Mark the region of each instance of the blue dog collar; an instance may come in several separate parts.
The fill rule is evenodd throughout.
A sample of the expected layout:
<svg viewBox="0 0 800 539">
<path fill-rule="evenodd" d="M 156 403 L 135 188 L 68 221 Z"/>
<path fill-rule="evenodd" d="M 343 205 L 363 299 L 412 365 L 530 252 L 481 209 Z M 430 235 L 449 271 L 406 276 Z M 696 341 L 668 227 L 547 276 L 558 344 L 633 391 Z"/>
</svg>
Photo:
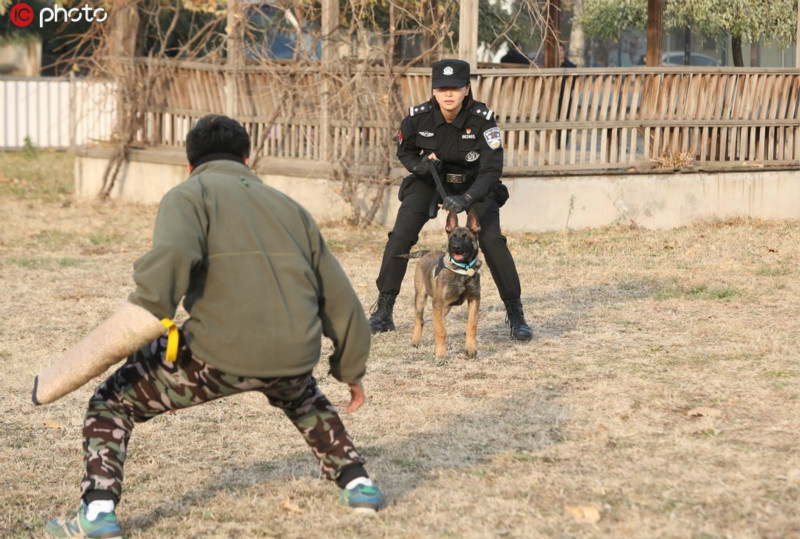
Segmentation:
<svg viewBox="0 0 800 539">
<path fill-rule="evenodd" d="M 470 276 L 474 275 L 477 271 L 474 267 L 478 260 L 477 255 L 471 262 L 467 264 L 456 261 L 451 257 L 449 258 L 449 262 L 455 266 L 460 269 L 456 269 L 449 267 L 447 268 L 452 271 L 459 274 Z"/>
</svg>

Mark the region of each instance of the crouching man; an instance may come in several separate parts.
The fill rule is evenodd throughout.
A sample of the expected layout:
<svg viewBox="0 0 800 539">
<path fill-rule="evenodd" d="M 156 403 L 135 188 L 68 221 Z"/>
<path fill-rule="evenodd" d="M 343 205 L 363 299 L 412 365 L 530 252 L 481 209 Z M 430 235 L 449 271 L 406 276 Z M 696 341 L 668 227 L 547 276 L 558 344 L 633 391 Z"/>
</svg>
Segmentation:
<svg viewBox="0 0 800 539">
<path fill-rule="evenodd" d="M 33 399 L 36 405 L 54 401 L 127 356 L 127 361 L 97 387 L 89 402 L 83 428 L 85 472 L 81 485 L 82 501 L 76 516 L 51 521 L 45 529 L 49 537 L 122 537 L 114 509 L 120 500 L 126 450 L 134 425 L 167 412 L 247 391 L 259 391 L 294 423 L 319 460 L 322 473 L 341 488 L 340 503 L 361 512 L 376 512 L 383 502 L 380 490 L 369 479 L 362 456 L 353 444 L 336 410 L 318 387 L 312 373 L 320 355 L 323 334 L 332 340 L 335 348 L 330 358 L 330 374 L 350 387 L 351 399 L 346 412 L 356 411 L 365 400 L 362 380 L 370 346 L 370 331 L 361 304 L 343 270 L 326 245 L 312 217 L 293 200 L 262 183 L 247 166 L 250 144 L 248 133 L 237 121 L 215 114 L 201 118 L 187 136 L 186 147 L 191 172 L 187 180 L 166 193 L 159 207 L 151 250 L 134 263 L 135 289 L 119 310 L 39 376 L 34 383 Z M 170 323 L 181 300 L 190 317 L 179 330 Z"/>
</svg>

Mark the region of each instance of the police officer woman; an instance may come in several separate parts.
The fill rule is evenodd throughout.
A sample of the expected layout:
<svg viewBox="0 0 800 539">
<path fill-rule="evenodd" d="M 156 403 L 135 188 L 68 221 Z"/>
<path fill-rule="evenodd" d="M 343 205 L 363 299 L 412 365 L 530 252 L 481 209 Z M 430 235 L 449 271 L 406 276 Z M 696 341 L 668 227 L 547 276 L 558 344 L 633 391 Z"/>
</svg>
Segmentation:
<svg viewBox="0 0 800 539">
<path fill-rule="evenodd" d="M 436 62 L 432 67 L 432 97 L 430 101 L 411 108 L 408 116 L 403 120 L 398 135 L 397 157 L 412 174 L 403 179 L 399 192 L 401 203 L 394 225 L 385 248 L 379 275 L 376 281 L 380 296 L 372 309 L 369 323 L 373 334 L 396 329 L 391 315 L 409 260 L 394 255 L 407 253 L 418 240 L 419 233 L 426 222 L 435 216 L 440 202 L 444 210 L 462 212 L 473 206 L 479 217 L 481 228 L 479 236 L 480 246 L 505 306 L 512 339 L 526 341 L 532 339 L 532 332 L 524 317 L 519 277 L 512 257 L 500 228 L 499 209 L 508 198 L 508 191 L 501 181 L 503 154 L 500 131 L 495 121 L 493 112 L 484 104 L 474 100 L 470 87 L 470 65 L 465 61 L 449 59 Z M 441 202 L 430 167 L 436 167 L 447 197 Z"/>
</svg>

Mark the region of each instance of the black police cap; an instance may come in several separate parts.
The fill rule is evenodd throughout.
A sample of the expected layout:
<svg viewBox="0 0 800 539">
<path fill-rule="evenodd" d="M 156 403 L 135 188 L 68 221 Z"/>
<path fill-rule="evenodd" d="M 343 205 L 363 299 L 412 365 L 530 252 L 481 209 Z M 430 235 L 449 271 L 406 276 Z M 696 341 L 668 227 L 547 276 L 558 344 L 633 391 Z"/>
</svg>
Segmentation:
<svg viewBox="0 0 800 539">
<path fill-rule="evenodd" d="M 462 60 L 452 59 L 436 61 L 432 66 L 432 89 L 445 88 L 461 88 L 470 84 L 470 66 L 468 62 Z"/>
</svg>

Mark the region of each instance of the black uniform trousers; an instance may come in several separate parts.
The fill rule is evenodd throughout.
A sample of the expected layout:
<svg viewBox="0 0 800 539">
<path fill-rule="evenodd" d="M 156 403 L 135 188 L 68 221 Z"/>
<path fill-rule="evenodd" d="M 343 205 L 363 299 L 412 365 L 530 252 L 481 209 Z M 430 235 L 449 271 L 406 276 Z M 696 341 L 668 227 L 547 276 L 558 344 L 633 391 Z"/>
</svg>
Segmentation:
<svg viewBox="0 0 800 539">
<path fill-rule="evenodd" d="M 418 241 L 420 231 L 429 219 L 429 208 L 432 198 L 436 193 L 435 188 L 417 178 L 405 190 L 393 229 L 389 234 L 376 284 L 380 293 L 398 295 L 408 264 L 408 259 L 394 257 L 400 254 L 407 254 Z M 499 206 L 494 199 L 488 197 L 472 206 L 476 211 L 480 222 L 479 245 L 503 301 L 512 301 L 520 299 L 521 291 L 520 281 L 513 258 L 508 248 L 506 239 L 501 233 L 500 225 Z"/>
</svg>

